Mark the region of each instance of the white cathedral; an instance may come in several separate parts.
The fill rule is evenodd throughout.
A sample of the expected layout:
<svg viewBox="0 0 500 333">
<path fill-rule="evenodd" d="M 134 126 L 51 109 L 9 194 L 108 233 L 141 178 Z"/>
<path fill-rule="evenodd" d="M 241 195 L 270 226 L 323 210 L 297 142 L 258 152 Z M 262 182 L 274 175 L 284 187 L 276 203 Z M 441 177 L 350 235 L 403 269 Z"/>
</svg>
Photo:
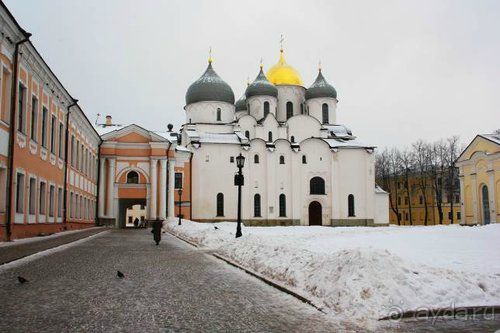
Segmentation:
<svg viewBox="0 0 500 333">
<path fill-rule="evenodd" d="M 191 151 L 191 219 L 198 221 L 235 221 L 237 214 L 237 189 L 233 181 L 237 168 L 234 158 L 241 153 L 245 158 L 243 170 L 245 181 L 242 191 L 242 220 L 247 225 L 317 225 L 340 226 L 369 226 L 389 224 L 388 194 L 375 185 L 374 146 L 360 143 L 347 127 L 336 122 L 337 92 L 324 78 L 320 68 L 317 78 L 309 88 L 305 88 L 298 72 L 285 62 L 284 53 L 281 49 L 279 61 L 265 75 L 262 66 L 255 80 L 249 84 L 243 96 L 235 103 L 234 93 L 230 86 L 219 77 L 213 68 L 211 58 L 204 74 L 190 86 L 186 94 L 186 124 L 182 126 L 177 150 L 183 149 Z"/>
</svg>

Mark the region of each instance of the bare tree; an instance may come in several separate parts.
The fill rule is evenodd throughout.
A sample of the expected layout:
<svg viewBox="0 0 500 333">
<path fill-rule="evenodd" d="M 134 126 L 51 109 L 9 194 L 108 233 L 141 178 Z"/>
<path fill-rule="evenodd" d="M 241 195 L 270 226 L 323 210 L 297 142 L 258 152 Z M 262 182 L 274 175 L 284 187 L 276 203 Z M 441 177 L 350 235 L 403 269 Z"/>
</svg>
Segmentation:
<svg viewBox="0 0 500 333">
<path fill-rule="evenodd" d="M 452 225 L 454 222 L 454 196 L 457 191 L 456 184 L 456 180 L 458 177 L 458 169 L 455 165 L 455 162 L 458 157 L 461 150 L 458 136 L 453 136 L 447 139 L 445 159 L 445 163 L 447 170 L 446 185 L 448 193 L 450 208 L 450 213 L 451 217 L 450 222 Z"/>
<path fill-rule="evenodd" d="M 404 181 L 404 188 L 406 195 L 408 199 L 409 219 L 410 225 L 413 225 L 412 206 L 412 199 L 411 201 L 412 194 L 412 190 L 410 184 L 410 178 L 414 162 L 414 154 L 410 150 L 406 149 L 398 153 L 398 163 L 397 163 L 399 171 L 398 172 L 401 177 Z"/>
<path fill-rule="evenodd" d="M 428 226 L 428 193 L 429 181 L 428 177 L 429 173 L 429 163 L 431 155 L 431 149 L 430 145 L 422 140 L 419 140 L 412 145 L 415 158 L 415 171 L 418 176 L 417 181 L 421 194 L 423 198 L 424 210 L 424 224 Z"/>
<path fill-rule="evenodd" d="M 443 220 L 443 194 L 444 184 L 443 180 L 446 179 L 445 176 L 447 169 L 447 144 L 443 140 L 439 140 L 428 147 L 429 151 L 428 162 L 428 174 L 430 183 L 433 191 L 434 197 L 434 201 L 436 205 L 438 212 L 439 224 L 442 224 Z"/>
</svg>

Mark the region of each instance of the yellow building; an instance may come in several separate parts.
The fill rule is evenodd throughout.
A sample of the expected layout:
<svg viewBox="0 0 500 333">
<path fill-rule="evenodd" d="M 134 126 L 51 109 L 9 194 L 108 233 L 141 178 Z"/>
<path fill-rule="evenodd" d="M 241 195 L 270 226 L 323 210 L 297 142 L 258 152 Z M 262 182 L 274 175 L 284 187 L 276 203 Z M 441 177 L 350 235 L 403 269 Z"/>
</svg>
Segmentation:
<svg viewBox="0 0 500 333">
<path fill-rule="evenodd" d="M 458 184 L 453 186 L 454 190 L 452 194 L 447 190 L 449 187 L 445 178 L 438 178 L 436 184 L 433 184 L 433 180 L 428 178 L 423 187 L 421 178 L 415 173 L 411 173 L 406 180 L 406 176 L 391 177 L 387 185 L 390 188 L 386 189 L 391 193 L 389 213 L 391 224 L 398 224 L 398 215 L 400 225 L 425 225 L 448 224 L 457 224 L 461 223 L 460 197 Z M 437 184 L 442 194 L 440 204 L 438 201 L 438 196 L 435 190 Z M 425 218 L 425 206 L 427 206 L 427 221 Z M 441 209 L 442 218 L 440 223 L 440 212 L 439 205 Z M 423 192 L 422 188 L 425 188 L 425 197 Z"/>
<path fill-rule="evenodd" d="M 457 160 L 456 164 L 459 168 L 461 200 L 462 203 L 461 208 L 464 219 L 463 224 L 484 224 L 495 223 L 500 220 L 500 216 L 498 212 L 500 205 L 500 134 L 485 134 L 481 135 L 477 135 L 462 153 Z"/>
</svg>

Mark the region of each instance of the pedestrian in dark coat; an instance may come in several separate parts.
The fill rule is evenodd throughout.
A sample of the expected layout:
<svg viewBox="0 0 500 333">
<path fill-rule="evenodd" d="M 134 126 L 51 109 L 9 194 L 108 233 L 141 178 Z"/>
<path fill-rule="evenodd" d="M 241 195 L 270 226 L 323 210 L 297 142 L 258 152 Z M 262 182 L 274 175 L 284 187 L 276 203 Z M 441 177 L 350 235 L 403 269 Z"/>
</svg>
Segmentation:
<svg viewBox="0 0 500 333">
<path fill-rule="evenodd" d="M 152 231 L 155 243 L 157 244 L 158 246 L 161 240 L 161 234 L 163 223 L 163 221 L 158 218 L 152 223 Z"/>
<path fill-rule="evenodd" d="M 135 228 L 137 228 L 139 224 L 139 219 L 136 217 L 133 223 Z"/>
</svg>

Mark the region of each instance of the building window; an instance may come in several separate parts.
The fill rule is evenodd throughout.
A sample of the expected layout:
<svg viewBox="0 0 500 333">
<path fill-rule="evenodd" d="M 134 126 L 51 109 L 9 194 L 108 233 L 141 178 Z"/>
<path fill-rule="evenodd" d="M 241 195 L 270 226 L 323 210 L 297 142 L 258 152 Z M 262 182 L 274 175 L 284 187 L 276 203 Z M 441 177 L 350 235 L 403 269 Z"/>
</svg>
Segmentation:
<svg viewBox="0 0 500 333">
<path fill-rule="evenodd" d="M 419 197 L 419 204 L 422 205 L 423 203 L 423 197 L 421 194 Z"/>
<path fill-rule="evenodd" d="M 324 124 L 328 124 L 329 122 L 329 111 L 328 104 L 324 103 L 322 106 L 322 123 Z"/>
<path fill-rule="evenodd" d="M 41 137 L 41 141 L 42 147 L 46 148 L 47 146 L 47 123 L 48 111 L 46 107 L 42 107 L 42 118 Z"/>
<path fill-rule="evenodd" d="M 41 215 L 45 215 L 46 213 L 46 183 L 44 182 L 40 182 L 39 195 L 39 212 Z"/>
<path fill-rule="evenodd" d="M 246 131 L 245 132 L 245 137 L 248 139 L 250 139 L 250 134 L 248 130 Z"/>
<path fill-rule="evenodd" d="M 69 214 L 70 218 L 73 218 L 74 216 L 74 198 L 73 193 L 70 193 L 70 199 L 69 210 Z"/>
<path fill-rule="evenodd" d="M 264 118 L 269 114 L 270 110 L 270 105 L 268 101 L 265 101 L 264 104 Z"/>
<path fill-rule="evenodd" d="M 217 216 L 224 216 L 224 197 L 223 193 L 218 193 L 217 196 L 216 200 L 216 204 Z"/>
<path fill-rule="evenodd" d="M 282 217 L 286 217 L 286 198 L 285 194 L 280 194 L 279 199 L 279 216 Z"/>
<path fill-rule="evenodd" d="M 216 112 L 217 120 L 217 121 L 221 121 L 221 109 L 219 108 L 218 107 Z"/>
<path fill-rule="evenodd" d="M 25 183 L 24 185 L 25 178 L 24 174 L 20 173 L 17 173 L 17 179 L 16 177 L 17 182 L 16 191 L 16 213 L 23 213 L 24 211 L 24 191 Z"/>
<path fill-rule="evenodd" d="M 80 167 L 80 162 L 79 158 L 80 154 L 80 145 L 77 139 L 75 143 L 76 147 L 75 163 L 75 167 L 78 171 Z"/>
<path fill-rule="evenodd" d="M 183 181 L 183 174 L 181 173 L 175 173 L 174 185 L 175 189 L 180 189 L 184 187 L 182 185 Z"/>
<path fill-rule="evenodd" d="M 293 136 L 291 136 L 291 142 L 294 143 L 295 143 L 295 137 Z"/>
<path fill-rule="evenodd" d="M 63 192 L 62 188 L 58 188 L 58 212 L 57 216 L 60 217 L 62 217 L 63 205 Z"/>
<path fill-rule="evenodd" d="M 49 190 L 49 216 L 52 217 L 55 215 L 55 207 L 54 203 L 55 189 L 54 185 L 50 185 Z"/>
<path fill-rule="evenodd" d="M 5 67 L 1 66 L 3 70 L 2 77 L 2 85 L 1 96 L 8 96 L 1 99 L 1 108 L 0 112 L 1 120 L 5 121 L 6 123 L 10 123 L 9 111 L 10 107 L 10 97 L 9 97 L 11 93 L 11 81 L 10 74 L 9 70 Z"/>
<path fill-rule="evenodd" d="M 397 200 L 397 204 L 400 205 L 401 205 L 401 197 L 398 197 Z"/>
<path fill-rule="evenodd" d="M 129 171 L 127 174 L 127 183 L 130 184 L 138 184 L 139 182 L 139 176 L 137 172 L 135 171 Z"/>
<path fill-rule="evenodd" d="M 72 134 L 71 141 L 71 154 L 70 158 L 71 160 L 71 164 L 74 168 L 75 164 L 75 138 Z"/>
<path fill-rule="evenodd" d="M 306 155 L 302 155 L 302 164 L 307 164 L 307 160 Z"/>
<path fill-rule="evenodd" d="M 303 114 L 304 114 L 304 106 L 301 102 L 300 107 L 300 113 Z"/>
<path fill-rule="evenodd" d="M 399 214 L 398 212 L 398 220 L 401 221 L 401 217 L 402 217 L 400 212 Z"/>
<path fill-rule="evenodd" d="M 313 177 L 310 181 L 310 194 L 325 194 L 325 182 L 323 178 L 319 177 Z"/>
<path fill-rule="evenodd" d="M 281 155 L 279 159 L 279 163 L 281 164 L 285 164 L 285 159 L 283 155 Z"/>
<path fill-rule="evenodd" d="M 36 189 L 37 191 L 36 184 L 36 179 L 34 178 L 30 178 L 29 189 L 29 214 L 31 215 L 35 215 L 36 213 Z"/>
<path fill-rule="evenodd" d="M 287 119 L 291 118 L 293 115 L 293 103 L 289 101 L 289 102 L 286 103 L 286 111 Z"/>
<path fill-rule="evenodd" d="M 348 216 L 350 217 L 354 217 L 355 215 L 355 209 L 354 196 L 351 194 L 349 194 L 348 197 Z"/>
<path fill-rule="evenodd" d="M 273 142 L 273 135 L 271 131 L 269 131 L 268 134 L 268 140 L 269 142 Z"/>
<path fill-rule="evenodd" d="M 459 194 L 455 194 L 455 202 L 456 204 L 460 203 L 460 195 Z"/>
<path fill-rule="evenodd" d="M 56 123 L 56 118 L 53 114 L 51 117 L 51 134 L 50 147 L 50 151 L 51 153 L 55 153 L 56 137 L 56 128 L 57 130 Z"/>
<path fill-rule="evenodd" d="M 254 197 L 254 217 L 261 217 L 261 199 L 260 194 L 255 194 Z"/>
<path fill-rule="evenodd" d="M 26 88 L 20 83 L 19 83 L 18 104 L 18 131 L 25 133 L 25 102 Z"/>
<path fill-rule="evenodd" d="M 234 156 L 230 156 L 230 163 L 234 163 Z"/>
<path fill-rule="evenodd" d="M 0 193 L 5 193 L 6 189 L 6 168 L 0 166 Z M 4 213 L 5 212 L 6 202 L 6 195 L 1 195 L 0 198 L 0 213 Z"/>
<path fill-rule="evenodd" d="M 65 144 L 64 135 L 64 127 L 62 123 L 60 123 L 59 126 L 59 152 L 58 156 L 62 159 L 63 157 L 63 153 Z"/>
<path fill-rule="evenodd" d="M 448 219 L 451 220 L 452 220 L 452 216 L 453 216 L 451 211 L 449 212 L 448 213 Z"/>
<path fill-rule="evenodd" d="M 254 164 L 259 164 L 259 155 L 255 154 L 254 157 Z"/>
<path fill-rule="evenodd" d="M 35 141 L 36 142 L 37 141 L 38 127 L 37 128 L 38 122 L 38 101 L 37 99 L 33 94 L 31 104 L 31 121 L 30 136 L 31 140 Z"/>
<path fill-rule="evenodd" d="M 404 202 L 405 205 L 408 205 L 408 197 L 405 197 Z"/>
<path fill-rule="evenodd" d="M 461 212 L 457 212 L 457 220 L 461 220 Z"/>
</svg>

